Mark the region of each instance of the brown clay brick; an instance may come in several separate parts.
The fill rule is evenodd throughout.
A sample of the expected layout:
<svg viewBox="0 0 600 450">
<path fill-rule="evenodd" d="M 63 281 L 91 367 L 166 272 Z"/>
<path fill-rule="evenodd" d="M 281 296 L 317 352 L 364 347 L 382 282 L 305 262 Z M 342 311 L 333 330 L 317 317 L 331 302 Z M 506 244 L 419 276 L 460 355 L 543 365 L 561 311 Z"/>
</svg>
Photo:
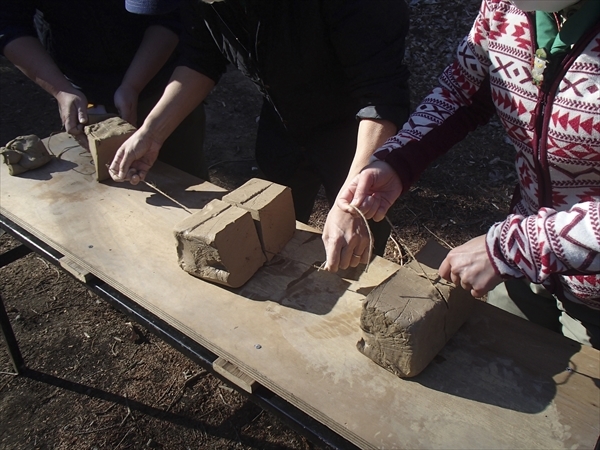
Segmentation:
<svg viewBox="0 0 600 450">
<path fill-rule="evenodd" d="M 213 200 L 201 210 L 186 218 L 175 226 L 174 233 L 178 244 L 177 248 L 179 264 L 185 271 L 197 277 L 234 288 L 243 285 L 263 265 L 266 260 L 262 250 L 254 222 L 249 211 L 219 200 Z"/>
<path fill-rule="evenodd" d="M 436 271 L 448 250 L 431 241 L 422 251 L 412 263 L 402 267 L 391 277 L 372 291 L 364 302 L 360 322 L 363 336 L 356 346 L 360 351 L 378 364 L 400 377 L 412 377 L 420 373 L 434 358 L 467 319 L 476 300 L 468 292 L 440 278 Z"/>
<path fill-rule="evenodd" d="M 96 178 L 98 182 L 110 178 L 109 172 L 107 167 L 112 161 L 118 149 L 137 129 L 124 120 L 118 117 L 113 117 L 106 120 L 85 127 L 85 132 L 87 136 L 89 148 L 93 158 L 96 171 Z"/>
<path fill-rule="evenodd" d="M 294 234 L 295 230 L 295 216 L 292 197 L 290 188 L 274 183 L 260 179 L 251 179 L 239 188 L 224 196 L 222 200 L 247 210 L 251 213 L 256 225 L 263 249 L 268 260 L 281 251 Z"/>
</svg>

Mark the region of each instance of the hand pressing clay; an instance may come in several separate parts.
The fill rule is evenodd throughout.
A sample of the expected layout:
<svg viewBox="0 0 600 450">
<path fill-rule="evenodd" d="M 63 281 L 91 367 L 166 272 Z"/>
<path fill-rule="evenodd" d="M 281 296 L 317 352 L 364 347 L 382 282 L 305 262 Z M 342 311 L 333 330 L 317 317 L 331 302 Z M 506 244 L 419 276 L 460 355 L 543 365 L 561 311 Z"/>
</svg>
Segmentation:
<svg viewBox="0 0 600 450">
<path fill-rule="evenodd" d="M 119 117 L 113 117 L 91 125 L 86 126 L 84 130 L 88 140 L 88 147 L 94 161 L 97 182 L 110 178 L 108 168 L 120 146 L 136 131 L 135 127 Z"/>
</svg>

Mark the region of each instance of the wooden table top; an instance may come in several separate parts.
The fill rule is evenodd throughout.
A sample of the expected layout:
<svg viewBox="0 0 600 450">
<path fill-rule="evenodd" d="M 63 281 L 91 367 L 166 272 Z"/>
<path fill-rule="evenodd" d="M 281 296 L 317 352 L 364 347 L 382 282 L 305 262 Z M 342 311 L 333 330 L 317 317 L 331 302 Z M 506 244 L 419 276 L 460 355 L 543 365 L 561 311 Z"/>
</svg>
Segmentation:
<svg viewBox="0 0 600 450">
<path fill-rule="evenodd" d="M 314 270 L 325 258 L 319 232 L 299 225 L 295 235 L 280 255 L 263 268 L 241 289 L 227 289 L 192 277 L 178 266 L 173 226 L 189 213 L 147 186 L 95 181 L 91 156 L 64 132 L 45 141 L 54 154 L 63 154 L 42 168 L 13 178 L 4 164 L 0 170 L 0 213 L 219 356 L 238 366 L 243 372 L 360 447 L 371 448 L 593 448 L 600 433 L 600 353 L 479 301 L 473 315 L 424 372 L 412 379 L 400 379 L 372 362 L 355 348 L 361 334 L 358 323 L 363 300 L 370 290 L 399 268 L 396 264 L 376 257 L 366 274 L 353 269 L 340 275 Z M 225 193 L 223 189 L 157 162 L 147 180 L 194 212 Z"/>
</svg>

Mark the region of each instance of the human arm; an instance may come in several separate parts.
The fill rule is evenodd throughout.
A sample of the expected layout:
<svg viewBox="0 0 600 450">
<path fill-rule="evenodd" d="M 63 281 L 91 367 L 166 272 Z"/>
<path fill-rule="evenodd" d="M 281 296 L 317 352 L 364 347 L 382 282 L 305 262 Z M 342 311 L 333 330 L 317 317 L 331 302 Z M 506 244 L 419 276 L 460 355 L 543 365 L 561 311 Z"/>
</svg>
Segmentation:
<svg viewBox="0 0 600 450">
<path fill-rule="evenodd" d="M 367 263 L 369 254 L 369 238 L 362 218 L 353 211 L 351 207 L 344 209 L 338 205 L 339 201 L 336 201 L 329 213 L 323 231 L 323 240 L 327 256 L 325 269 L 332 272 L 349 267 L 355 267 L 360 263 Z M 396 133 L 396 125 L 390 121 L 370 119 L 364 119 L 360 121 L 357 139 L 357 150 L 346 180 L 340 192 L 346 192 L 346 187 L 351 185 L 354 179 L 367 164 L 374 151 L 378 148 L 391 136 Z"/>
<path fill-rule="evenodd" d="M 389 139 L 382 147 L 375 152 L 373 160 L 384 160 L 396 171 L 402 191 L 406 191 L 418 178 L 431 162 L 446 152 L 456 143 L 463 139 L 469 132 L 488 121 L 495 111 L 490 92 L 490 85 L 487 76 L 489 64 L 485 43 L 486 18 L 482 10 L 471 32 L 458 48 L 456 61 L 447 68 L 440 77 L 439 84 L 422 102 L 397 134 Z M 357 191 L 353 188 L 349 190 L 347 183 L 338 197 L 337 204 L 349 215 L 352 211 L 351 204 L 357 207 L 369 217 L 375 216 L 381 221 L 399 194 L 395 193 L 390 197 L 386 196 L 383 201 L 377 193 L 359 191 L 363 197 L 353 200 L 353 196 Z M 362 186 L 371 186 L 369 179 L 361 176 L 356 183 Z M 377 202 L 377 211 L 368 212 Z M 372 188 L 381 189 L 376 184 Z"/>
<path fill-rule="evenodd" d="M 508 216 L 504 221 L 494 224 L 486 234 L 478 237 L 450 251 L 439 269 L 440 276 L 468 290 L 476 297 L 480 297 L 499 284 L 506 278 L 524 278 L 536 284 L 545 284 L 554 275 L 566 275 L 570 290 L 581 299 L 597 300 L 598 292 L 594 288 L 600 268 L 600 202 L 585 202 L 576 205 L 566 211 L 558 211 L 548 208 L 542 208 L 536 215 L 526 216 L 514 214 Z M 590 278 L 586 284 L 586 277 Z"/>
<path fill-rule="evenodd" d="M 167 61 L 175 49 L 179 41 L 179 37 L 172 29 L 159 25 L 151 25 L 145 32 L 141 43 L 119 86 L 114 95 L 114 103 L 120 116 L 132 125 L 137 126 L 137 105 L 139 94 L 149 82 L 158 72 Z"/>
<path fill-rule="evenodd" d="M 349 183 L 341 190 L 337 200 L 337 206 L 342 210 L 350 214 L 355 214 L 355 209 L 359 209 L 365 218 L 380 221 L 384 219 L 387 211 L 400 195 L 403 189 L 401 180 L 395 170 L 387 163 L 383 161 L 374 161 L 366 167 Z"/>
<path fill-rule="evenodd" d="M 549 208 L 542 208 L 534 215 L 526 216 L 515 214 L 509 215 L 504 221 L 494 224 L 487 233 L 486 240 L 489 257 L 497 272 L 506 277 L 525 278 L 534 283 L 543 284 L 551 283 L 552 276 L 558 274 L 563 275 L 569 290 L 582 299 L 596 299 L 600 298 L 597 280 L 600 270 L 600 203 L 589 201 L 576 204 L 564 211 L 559 211 Z"/>
<path fill-rule="evenodd" d="M 29 78 L 53 96 L 58 102 L 61 120 L 67 132 L 74 135 L 83 134 L 83 126 L 87 121 L 87 100 L 84 94 L 75 88 L 66 78 L 46 51 L 37 37 L 29 36 L 21 36 L 9 42 L 4 48 L 4 56 Z"/>
<path fill-rule="evenodd" d="M 3 55 L 28 77 L 54 97 L 58 103 L 61 120 L 66 130 L 74 134 L 81 133 L 83 128 L 80 124 L 85 123 L 87 116 L 87 99 L 79 90 L 75 89 L 65 77 L 52 58 L 47 52 L 38 38 L 34 24 L 34 17 L 36 13 L 36 3 L 31 0 L 3 0 L 0 4 L 0 49 Z"/>
<path fill-rule="evenodd" d="M 486 236 L 482 235 L 473 239 L 462 245 L 451 250 L 446 257 L 440 266 L 439 273 L 441 277 L 470 292 L 476 298 L 481 297 L 503 281 L 504 279 L 497 271 L 489 257 L 486 245 Z"/>
<path fill-rule="evenodd" d="M 349 92 L 359 106 L 356 116 L 359 121 L 356 151 L 344 185 L 347 186 L 369 161 L 375 150 L 382 146 L 388 138 L 394 135 L 407 118 L 410 107 L 410 99 L 408 83 L 409 72 L 403 61 L 406 34 L 408 30 L 409 10 L 405 2 L 391 2 L 384 0 L 345 2 L 330 0 L 324 3 L 324 16 L 329 29 L 338 62 L 343 69 L 348 83 Z M 339 208 L 335 202 L 327 218 L 323 231 L 323 240 L 327 255 L 326 270 L 335 271 L 368 262 L 369 252 L 369 241 L 364 223 L 360 215 L 348 213 Z"/>
<path fill-rule="evenodd" d="M 134 185 L 144 179 L 157 158 L 161 147 L 167 138 L 191 111 L 203 101 L 216 83 L 206 76 L 187 67 L 181 66 L 176 68 L 161 98 L 149 114 L 142 125 L 118 150 L 109 168 L 110 176 L 116 181 L 129 181 Z"/>
</svg>

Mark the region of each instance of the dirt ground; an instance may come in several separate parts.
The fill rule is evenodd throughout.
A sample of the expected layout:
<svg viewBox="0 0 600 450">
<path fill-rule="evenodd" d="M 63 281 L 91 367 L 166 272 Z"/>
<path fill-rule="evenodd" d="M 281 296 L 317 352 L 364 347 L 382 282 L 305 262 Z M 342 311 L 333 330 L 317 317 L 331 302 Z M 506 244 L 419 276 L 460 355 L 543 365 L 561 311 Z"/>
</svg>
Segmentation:
<svg viewBox="0 0 600 450">
<path fill-rule="evenodd" d="M 69 276 L 32 254 L 0 270 L 0 292 L 30 372 L 25 377 L 13 377 L 11 364 L 3 346 L 0 350 L 0 449 L 200 449 L 301 449 L 320 448 L 272 416 L 145 330 L 133 325 L 128 317 L 116 311 Z M 512 169 L 513 151 L 506 143 L 499 123 L 495 121 L 478 131 L 431 167 L 420 180 L 388 213 L 397 230 L 394 235 L 399 247 L 390 240 L 385 257 L 398 262 L 406 261 L 409 252 L 415 252 L 429 239 L 436 239 L 450 248 L 485 232 L 488 227 L 505 215 L 516 178 Z M 207 100 L 207 151 L 213 183 L 231 189 L 259 173 L 252 156 L 260 98 L 255 88 L 236 71 L 229 72 Z M 411 33 L 406 60 L 411 67 L 414 104 L 430 89 L 441 70 L 448 62 L 459 39 L 468 31 L 479 2 L 475 0 L 413 0 Z M 0 58 L 0 144 L 4 144 L 18 135 L 36 134 L 42 138 L 61 129 L 55 101 L 4 60 Z M 314 225 L 322 228 L 328 207 L 321 198 L 310 221 Z M 18 244 L 7 234 L 0 236 L 0 253 Z"/>
</svg>

